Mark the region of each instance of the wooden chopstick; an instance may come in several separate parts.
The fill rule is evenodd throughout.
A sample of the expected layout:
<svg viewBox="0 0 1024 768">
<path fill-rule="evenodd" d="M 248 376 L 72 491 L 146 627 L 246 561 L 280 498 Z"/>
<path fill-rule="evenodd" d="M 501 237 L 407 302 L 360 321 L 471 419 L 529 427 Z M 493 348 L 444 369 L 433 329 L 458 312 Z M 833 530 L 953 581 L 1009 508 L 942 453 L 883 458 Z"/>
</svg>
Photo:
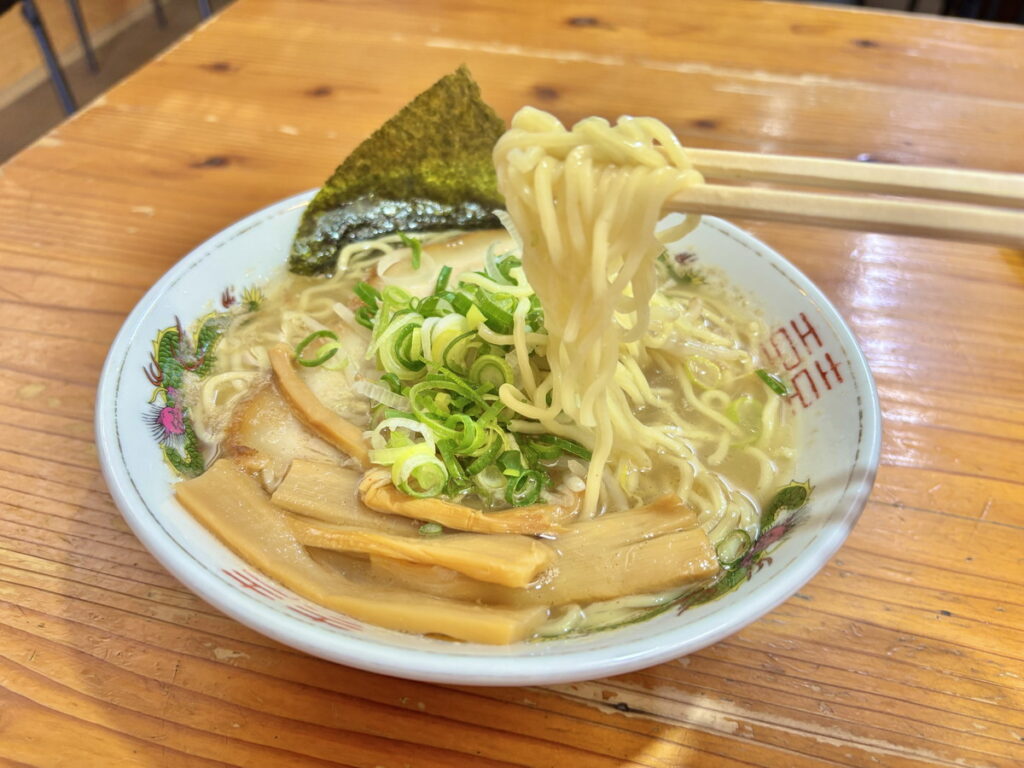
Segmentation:
<svg viewBox="0 0 1024 768">
<path fill-rule="evenodd" d="M 710 179 L 765 182 L 826 188 L 847 191 L 863 191 L 891 195 L 941 199 L 1007 207 L 1024 207 L 1024 175 L 981 171 L 859 162 L 841 160 L 702 149 L 688 149 L 687 153 L 698 171 Z"/>
<path fill-rule="evenodd" d="M 838 160 L 768 155 L 691 148 L 688 152 L 695 166 L 706 178 L 817 187 L 841 192 L 837 194 L 806 192 L 713 184 L 698 185 L 684 190 L 671 201 L 671 207 L 682 212 L 761 219 L 891 234 L 899 234 L 1024 248 L 1024 175 L 965 170 L 862 163 Z M 916 198 L 939 198 L 942 202 L 843 194 L 861 192 Z"/>
<path fill-rule="evenodd" d="M 1024 248 L 1024 212 L 953 203 L 882 199 L 706 184 L 689 188 L 670 201 L 670 207 L 681 212 L 768 220 L 891 234 L 899 234 Z"/>
</svg>

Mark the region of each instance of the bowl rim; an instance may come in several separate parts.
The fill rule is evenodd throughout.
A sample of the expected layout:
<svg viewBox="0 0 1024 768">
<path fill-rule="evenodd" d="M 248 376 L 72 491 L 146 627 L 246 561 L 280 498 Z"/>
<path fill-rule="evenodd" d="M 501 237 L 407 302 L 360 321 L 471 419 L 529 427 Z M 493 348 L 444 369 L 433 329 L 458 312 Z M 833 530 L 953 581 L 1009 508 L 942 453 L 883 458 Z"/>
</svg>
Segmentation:
<svg viewBox="0 0 1024 768">
<path fill-rule="evenodd" d="M 373 672 L 427 682 L 472 685 L 523 685 L 567 683 L 625 673 L 687 655 L 722 640 L 773 610 L 811 580 L 842 546 L 866 506 L 877 472 L 881 445 L 881 413 L 875 381 L 857 339 L 835 307 L 808 277 L 772 248 L 728 222 L 705 215 L 703 221 L 767 259 L 822 313 L 867 387 L 862 404 L 863 424 L 851 477 L 860 468 L 856 490 L 842 508 L 834 510 L 835 522 L 818 533 L 814 550 L 804 553 L 787 567 L 784 578 L 778 578 L 747 597 L 746 609 L 695 635 L 688 626 L 658 632 L 656 646 L 640 637 L 618 646 L 572 651 L 555 655 L 466 655 L 392 646 L 356 636 L 292 631 L 294 623 L 282 622 L 279 612 L 225 583 L 204 567 L 195 567 L 196 559 L 161 527 L 150 524 L 137 506 L 148 508 L 126 467 L 114 458 L 120 444 L 115 423 L 121 369 L 136 340 L 142 321 L 175 282 L 215 251 L 262 222 L 308 204 L 316 190 L 308 190 L 275 202 L 245 217 L 204 241 L 179 260 L 146 292 L 126 318 L 108 352 L 98 384 L 95 420 L 96 440 L 102 473 L 115 503 L 137 537 L 165 568 L 197 595 L 242 624 L 281 643 L 331 661 Z"/>
</svg>

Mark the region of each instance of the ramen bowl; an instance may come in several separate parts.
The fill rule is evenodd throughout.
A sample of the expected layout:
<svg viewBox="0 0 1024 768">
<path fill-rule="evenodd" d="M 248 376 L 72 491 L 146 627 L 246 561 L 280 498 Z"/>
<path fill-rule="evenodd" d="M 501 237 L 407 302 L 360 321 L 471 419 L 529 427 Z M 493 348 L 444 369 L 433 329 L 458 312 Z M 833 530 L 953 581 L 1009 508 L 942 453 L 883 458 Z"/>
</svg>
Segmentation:
<svg viewBox="0 0 1024 768">
<path fill-rule="evenodd" d="M 489 685 L 516 685 L 570 682 L 623 673 L 689 654 L 729 636 L 773 609 L 808 582 L 845 541 L 867 501 L 880 454 L 880 415 L 876 391 L 867 364 L 850 330 L 822 293 L 789 262 L 758 240 L 722 220 L 706 217 L 695 231 L 669 249 L 690 254 L 700 265 L 717 268 L 760 306 L 770 330 L 764 350 L 777 371 L 785 371 L 794 392 L 788 403 L 799 413 L 793 479 L 814 486 L 808 504 L 779 517 L 742 562 L 742 584 L 717 599 L 688 608 L 678 603 L 643 621 L 585 635 L 501 646 L 460 643 L 382 629 L 312 603 L 246 564 L 175 501 L 173 487 L 178 477 L 165 459 L 160 443 L 182 439 L 182 422 L 156 363 L 168 343 L 202 343 L 192 334 L 198 320 L 228 312 L 236 303 L 257 300 L 259 288 L 282 270 L 299 218 L 313 193 L 304 193 L 277 203 L 227 228 L 187 255 L 153 286 L 130 314 L 112 346 L 100 379 L 96 419 L 98 448 L 109 491 L 137 536 L 167 569 L 202 598 L 244 624 L 276 640 L 325 659 L 379 673 L 432 682 Z"/>
</svg>

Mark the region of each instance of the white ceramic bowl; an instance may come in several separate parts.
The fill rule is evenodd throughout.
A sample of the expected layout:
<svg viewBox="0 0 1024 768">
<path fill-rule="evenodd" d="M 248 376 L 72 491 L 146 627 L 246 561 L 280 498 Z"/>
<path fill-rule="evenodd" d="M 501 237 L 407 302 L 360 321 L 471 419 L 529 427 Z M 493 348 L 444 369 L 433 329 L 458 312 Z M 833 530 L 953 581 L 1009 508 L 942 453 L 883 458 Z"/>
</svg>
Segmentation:
<svg viewBox="0 0 1024 768">
<path fill-rule="evenodd" d="M 809 581 L 843 543 L 866 503 L 879 460 L 880 412 L 872 377 L 852 333 L 822 293 L 792 265 L 768 247 L 724 221 L 710 218 L 672 249 L 692 251 L 702 264 L 722 267 L 738 287 L 757 298 L 773 331 L 767 346 L 799 391 L 793 402 L 802 413 L 795 479 L 811 481 L 815 489 L 809 506 L 773 545 L 770 566 L 753 569 L 750 580 L 720 599 L 679 612 L 673 609 L 640 623 L 583 637 L 500 647 L 451 642 L 400 633 L 372 626 L 315 605 L 262 575 L 232 553 L 176 503 L 171 490 L 175 479 L 152 435 L 154 385 L 145 374 L 157 333 L 180 318 L 185 328 L 205 314 L 219 309 L 225 289 L 238 299 L 246 287 L 261 285 L 282 267 L 302 211 L 313 193 L 302 193 L 257 212 L 214 236 L 173 267 L 144 297 L 130 315 L 111 348 L 99 383 L 96 422 L 99 453 L 110 492 L 136 534 L 162 564 L 203 598 L 246 625 L 277 640 L 326 659 L 377 672 L 432 682 L 491 685 L 514 685 L 570 682 L 626 672 L 688 654 L 722 639 L 770 611 Z"/>
</svg>

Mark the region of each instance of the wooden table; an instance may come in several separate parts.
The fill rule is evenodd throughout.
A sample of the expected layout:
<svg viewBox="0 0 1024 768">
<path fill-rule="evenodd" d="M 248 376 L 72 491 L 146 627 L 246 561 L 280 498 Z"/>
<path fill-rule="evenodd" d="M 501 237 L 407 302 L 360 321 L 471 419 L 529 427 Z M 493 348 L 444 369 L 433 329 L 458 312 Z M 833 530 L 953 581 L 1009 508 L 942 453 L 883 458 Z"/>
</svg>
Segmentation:
<svg viewBox="0 0 1024 768">
<path fill-rule="evenodd" d="M 886 430 L 881 469 L 871 502 L 845 548 L 803 591 L 764 619 L 701 653 L 634 674 L 583 684 L 524 689 L 451 688 L 389 679 L 324 662 L 266 640 L 203 603 L 161 569 L 129 531 L 104 489 L 92 437 L 93 393 L 109 342 L 141 294 L 184 253 L 237 218 L 293 192 L 318 185 L 348 151 L 411 96 L 465 61 L 502 117 L 530 102 L 571 121 L 590 114 L 650 113 L 665 119 L 688 145 L 1024 172 L 1024 29 L 777 3 L 706 0 L 603 2 L 339 2 L 243 0 L 0 169 L 0 764 L 22 766 L 604 766 L 1021 766 L 1024 754 L 1024 255 L 1010 250 L 745 222 L 809 274 L 842 310 L 862 342 L 879 384 Z"/>
</svg>

